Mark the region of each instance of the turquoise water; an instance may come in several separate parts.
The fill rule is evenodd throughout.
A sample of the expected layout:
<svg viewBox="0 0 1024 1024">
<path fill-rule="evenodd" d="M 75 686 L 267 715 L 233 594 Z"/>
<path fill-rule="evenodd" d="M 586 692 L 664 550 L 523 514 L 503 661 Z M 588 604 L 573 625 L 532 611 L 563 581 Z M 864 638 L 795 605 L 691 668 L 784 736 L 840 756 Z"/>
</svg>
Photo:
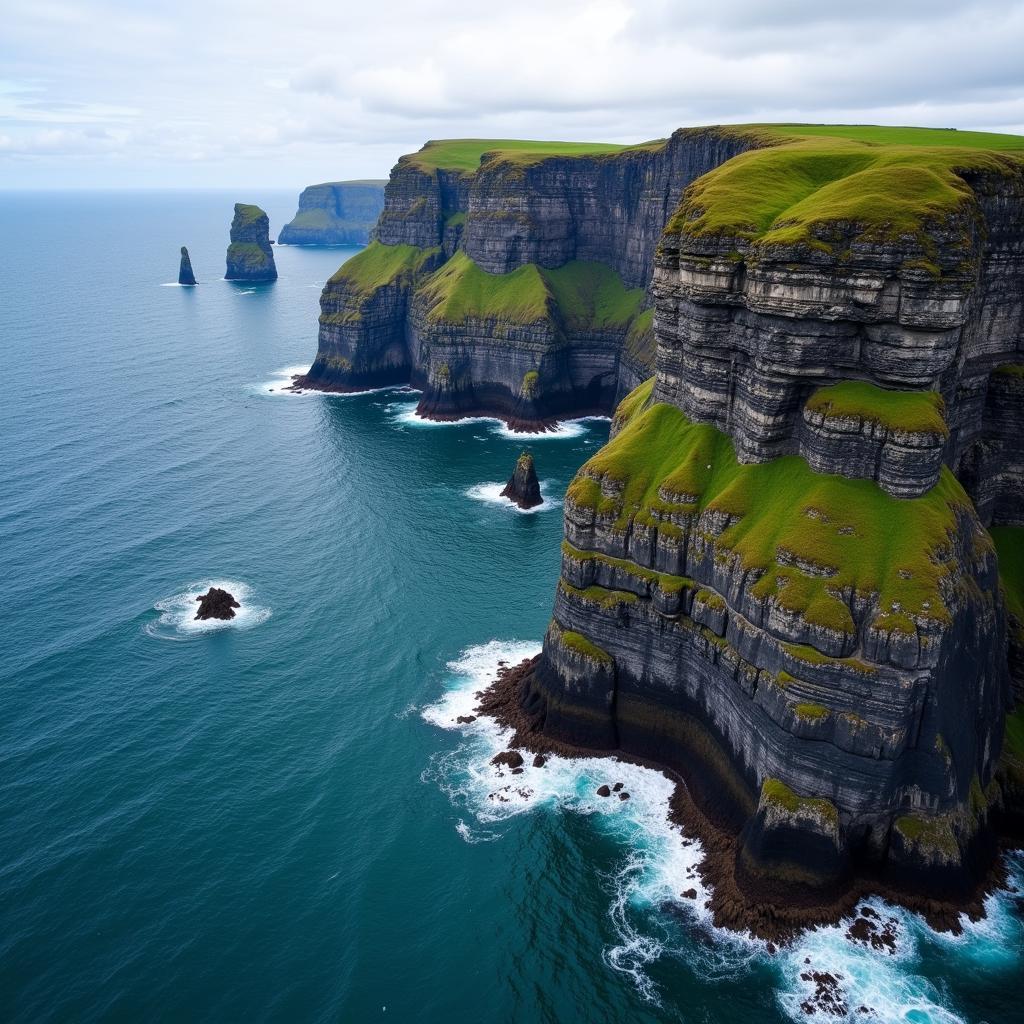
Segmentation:
<svg viewBox="0 0 1024 1024">
<path fill-rule="evenodd" d="M 286 368 L 310 362 L 320 285 L 353 250 L 278 249 L 279 282 L 266 287 L 220 282 L 232 202 L 260 201 L 276 229 L 294 210 L 294 195 L 102 195 L 3 197 L 0 444 L 0 1017 L 8 1021 L 269 1020 L 364 1021 L 781 1021 L 803 1018 L 805 960 L 842 974 L 852 1019 L 917 1022 L 1020 1020 L 1022 923 L 1009 896 L 992 901 L 990 918 L 959 939 L 939 937 L 900 913 L 898 955 L 868 953 L 826 928 L 773 957 L 761 946 L 710 929 L 693 869 L 700 851 L 665 824 L 666 782 L 656 774 L 603 762 L 564 762 L 499 779 L 487 762 L 502 740 L 488 722 L 454 725 L 500 660 L 536 651 L 550 613 L 561 532 L 558 499 L 576 467 L 608 436 L 605 422 L 580 423 L 532 445 L 550 503 L 526 516 L 491 500 L 523 444 L 490 422 L 423 426 L 400 391 L 351 397 L 280 394 Z M 229 626 L 194 629 L 192 595 L 216 581 L 243 595 L 243 614 Z M 188 244 L 200 287 L 175 288 L 179 245 Z M 613 807 L 592 795 L 600 781 L 624 780 L 633 798 Z"/>
</svg>

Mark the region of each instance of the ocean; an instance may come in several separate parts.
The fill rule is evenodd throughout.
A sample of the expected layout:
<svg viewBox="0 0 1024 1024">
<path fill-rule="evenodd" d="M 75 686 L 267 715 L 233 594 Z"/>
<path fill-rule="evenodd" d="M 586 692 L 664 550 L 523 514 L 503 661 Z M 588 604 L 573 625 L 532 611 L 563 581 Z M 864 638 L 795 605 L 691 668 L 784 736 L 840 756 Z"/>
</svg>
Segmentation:
<svg viewBox="0 0 1024 1024">
<path fill-rule="evenodd" d="M 517 438 L 493 420 L 428 425 L 414 417 L 415 395 L 392 389 L 358 396 L 292 395 L 280 390 L 314 356 L 319 293 L 325 279 L 357 249 L 276 249 L 280 280 L 269 286 L 237 285 L 220 280 L 234 201 L 263 204 L 275 233 L 294 211 L 295 194 L 246 193 L 1 194 L 0 345 L 5 390 L 0 425 L 0 1019 L 15 1022 L 73 1021 L 778 1022 L 813 1019 L 945 1024 L 1024 1021 L 1024 935 L 1018 894 L 992 896 L 987 918 L 956 937 L 934 934 L 917 918 L 874 901 L 897 931 L 895 954 L 858 947 L 838 928 L 817 929 L 780 950 L 711 927 L 696 869 L 700 847 L 666 822 L 669 782 L 660 774 L 607 760 L 553 760 L 513 778 L 488 764 L 504 737 L 488 720 L 457 724 L 499 664 L 537 652 L 549 618 L 558 573 L 562 494 L 577 467 L 607 439 L 606 420 L 573 421 L 546 438 Z M 495 498 L 523 447 L 533 451 L 547 501 L 527 515 Z M 230 624 L 194 623 L 195 596 L 214 582 L 229 587 L 244 607 Z M 814 1012 L 812 970 L 836 976 L 845 1012 Z M 178 248 L 188 245 L 199 287 L 177 288 Z M 603 782 L 623 781 L 632 799 L 603 801 L 593 791 Z M 1024 888 L 1024 865 L 1013 860 L 1013 885 Z"/>
</svg>

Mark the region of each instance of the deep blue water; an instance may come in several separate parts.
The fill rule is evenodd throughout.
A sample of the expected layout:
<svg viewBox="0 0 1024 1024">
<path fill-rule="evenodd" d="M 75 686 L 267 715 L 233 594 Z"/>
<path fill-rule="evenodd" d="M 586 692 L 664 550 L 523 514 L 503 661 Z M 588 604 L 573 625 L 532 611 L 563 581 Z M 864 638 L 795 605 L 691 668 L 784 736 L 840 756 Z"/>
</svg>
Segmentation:
<svg viewBox="0 0 1024 1024">
<path fill-rule="evenodd" d="M 487 763 L 502 739 L 486 722 L 452 727 L 499 661 L 537 648 L 550 614 L 561 533 L 558 499 L 576 467 L 608 436 L 606 423 L 573 424 L 562 437 L 531 442 L 551 505 L 530 516 L 487 501 L 524 444 L 487 422 L 425 427 L 412 419 L 409 395 L 390 391 L 355 397 L 280 394 L 284 368 L 310 362 L 320 285 L 353 250 L 278 249 L 279 282 L 248 288 L 220 281 L 233 201 L 260 201 L 277 230 L 294 209 L 293 194 L 0 195 L 3 383 L 0 441 L 0 1018 L 10 1021 L 269 1020 L 354 1021 L 780 1021 L 802 1018 L 804 959 L 842 974 L 851 1012 L 867 1003 L 882 1021 L 1020 1021 L 1022 926 L 1009 898 L 993 900 L 991 917 L 959 939 L 937 936 L 901 913 L 898 957 L 865 952 L 828 928 L 771 957 L 761 946 L 710 931 L 699 900 L 681 900 L 699 852 L 664 822 L 667 783 L 657 775 L 604 762 L 562 762 L 503 779 Z M 217 580 L 243 595 L 243 614 L 229 626 L 201 631 L 191 625 L 194 592 Z M 634 799 L 613 807 L 592 795 L 597 783 L 622 778 Z M 200 287 L 175 288 L 179 245 L 188 244 Z"/>
</svg>

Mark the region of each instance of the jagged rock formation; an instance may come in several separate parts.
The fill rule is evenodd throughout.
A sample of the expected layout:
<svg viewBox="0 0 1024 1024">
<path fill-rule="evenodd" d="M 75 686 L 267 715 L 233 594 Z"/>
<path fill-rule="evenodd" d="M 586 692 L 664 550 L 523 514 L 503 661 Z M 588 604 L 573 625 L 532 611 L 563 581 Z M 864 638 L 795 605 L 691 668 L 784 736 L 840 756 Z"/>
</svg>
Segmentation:
<svg viewBox="0 0 1024 1024">
<path fill-rule="evenodd" d="M 1024 828 L 1024 709 L 1015 713 L 1007 666 L 1007 608 L 1011 668 L 1020 680 L 1024 581 L 1022 516 L 1024 381 L 1024 160 L 991 152 L 873 148 L 837 140 L 765 148 L 739 156 L 688 189 L 658 248 L 655 271 L 657 374 L 620 403 L 610 443 L 583 467 L 566 494 L 562 573 L 542 656 L 516 680 L 520 733 L 594 750 L 620 750 L 676 769 L 714 836 L 718 920 L 764 930 L 845 909 L 859 892 L 877 888 L 928 911 L 972 902 L 993 859 L 998 833 Z M 783 201 L 766 200 L 765 181 L 792 188 Z"/>
<path fill-rule="evenodd" d="M 518 458 L 514 472 L 501 494 L 523 509 L 529 509 L 542 504 L 543 500 L 533 458 L 530 453 L 524 452 Z"/>
<path fill-rule="evenodd" d="M 226 280 L 250 282 L 269 282 L 277 279 L 277 272 L 269 236 L 269 217 L 260 207 L 249 204 L 235 204 L 227 255 Z"/>
<path fill-rule="evenodd" d="M 180 250 L 180 261 L 178 283 L 184 286 L 195 286 L 197 283 L 192 268 L 188 251 L 186 247 L 182 246 Z"/>
<path fill-rule="evenodd" d="M 384 206 L 384 180 L 352 180 L 307 186 L 300 194 L 296 216 L 281 229 L 278 240 L 281 244 L 304 245 L 366 245 L 369 241 L 371 232 Z"/>
<path fill-rule="evenodd" d="M 224 589 L 211 586 L 207 593 L 196 598 L 199 603 L 199 608 L 195 617 L 196 620 L 207 620 L 212 618 L 224 620 L 229 620 L 235 617 L 235 609 L 241 607 L 240 603 L 228 592 Z"/>
<path fill-rule="evenodd" d="M 730 129 L 680 130 L 669 140 L 636 147 L 501 142 L 493 152 L 481 139 L 434 143 L 398 162 L 385 189 L 385 204 L 370 248 L 341 267 L 323 290 L 318 354 L 301 387 L 343 391 L 408 382 L 423 391 L 419 413 L 441 419 L 483 413 L 502 416 L 516 429 L 543 429 L 557 416 L 610 413 L 617 398 L 651 374 L 654 347 L 651 316 L 646 296 L 655 244 L 683 189 L 699 175 L 759 142 L 752 135 Z"/>
</svg>

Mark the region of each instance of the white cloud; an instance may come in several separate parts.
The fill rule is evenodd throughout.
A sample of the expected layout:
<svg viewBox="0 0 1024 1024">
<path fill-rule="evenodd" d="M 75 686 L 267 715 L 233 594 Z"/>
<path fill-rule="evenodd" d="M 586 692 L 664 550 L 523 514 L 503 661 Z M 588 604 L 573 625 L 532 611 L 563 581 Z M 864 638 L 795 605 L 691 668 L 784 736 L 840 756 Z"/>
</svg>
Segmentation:
<svg viewBox="0 0 1024 1024">
<path fill-rule="evenodd" d="M 121 0 L 45 1 L 8 7 L 0 50 L 6 79 L 0 83 L 0 185 L 254 184 L 299 186 L 316 179 L 385 174 L 398 155 L 433 137 L 479 135 L 635 141 L 665 135 L 679 125 L 753 120 L 852 121 L 1024 130 L 1024 3 L 989 0 L 866 0 L 842 7 L 813 0 L 703 0 L 525 0 L 504 6 L 465 0 L 392 0 L 387 4 L 348 4 L 316 0 L 292 7 L 268 0 L 182 0 L 139 7 Z"/>
</svg>

